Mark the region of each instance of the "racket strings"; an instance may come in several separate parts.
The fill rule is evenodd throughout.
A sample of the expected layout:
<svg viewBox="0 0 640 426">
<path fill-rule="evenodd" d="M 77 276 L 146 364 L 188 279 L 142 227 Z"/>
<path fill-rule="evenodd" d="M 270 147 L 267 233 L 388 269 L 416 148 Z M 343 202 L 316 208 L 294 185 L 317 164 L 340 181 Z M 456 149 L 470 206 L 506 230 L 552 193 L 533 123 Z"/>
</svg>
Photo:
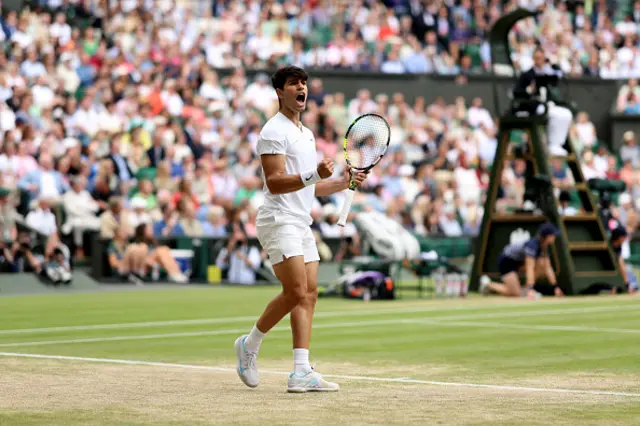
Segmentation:
<svg viewBox="0 0 640 426">
<path fill-rule="evenodd" d="M 364 169 L 369 167 L 376 163 L 379 159 L 387 150 L 390 132 L 389 128 L 384 119 L 378 116 L 373 115 L 363 117 L 354 123 L 347 135 L 347 154 L 348 160 L 352 167 L 360 169 Z"/>
</svg>

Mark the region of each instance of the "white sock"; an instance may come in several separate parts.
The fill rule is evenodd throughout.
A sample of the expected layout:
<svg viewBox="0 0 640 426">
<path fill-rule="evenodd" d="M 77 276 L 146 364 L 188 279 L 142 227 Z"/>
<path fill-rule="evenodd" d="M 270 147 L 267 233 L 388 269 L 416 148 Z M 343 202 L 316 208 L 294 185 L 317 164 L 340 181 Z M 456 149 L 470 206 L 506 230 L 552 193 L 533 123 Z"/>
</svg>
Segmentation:
<svg viewBox="0 0 640 426">
<path fill-rule="evenodd" d="M 294 373 L 299 374 L 306 374 L 312 371 L 311 367 L 309 363 L 309 349 L 293 349 L 294 359 Z"/>
<path fill-rule="evenodd" d="M 258 352 L 260 346 L 263 339 L 266 335 L 266 333 L 262 333 L 255 324 L 254 326 L 246 339 L 244 343 L 245 347 L 248 351 L 254 352 Z"/>
</svg>

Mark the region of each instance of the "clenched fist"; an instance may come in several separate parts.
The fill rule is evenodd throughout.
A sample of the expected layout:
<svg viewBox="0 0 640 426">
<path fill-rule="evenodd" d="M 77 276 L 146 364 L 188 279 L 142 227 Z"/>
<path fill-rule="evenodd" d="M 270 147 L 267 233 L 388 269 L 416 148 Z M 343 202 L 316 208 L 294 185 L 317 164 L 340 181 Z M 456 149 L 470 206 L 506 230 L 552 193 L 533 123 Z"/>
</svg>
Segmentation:
<svg viewBox="0 0 640 426">
<path fill-rule="evenodd" d="M 332 176 L 334 171 L 334 164 L 333 160 L 326 158 L 324 158 L 318 165 L 317 170 L 319 175 L 323 180 Z"/>
</svg>

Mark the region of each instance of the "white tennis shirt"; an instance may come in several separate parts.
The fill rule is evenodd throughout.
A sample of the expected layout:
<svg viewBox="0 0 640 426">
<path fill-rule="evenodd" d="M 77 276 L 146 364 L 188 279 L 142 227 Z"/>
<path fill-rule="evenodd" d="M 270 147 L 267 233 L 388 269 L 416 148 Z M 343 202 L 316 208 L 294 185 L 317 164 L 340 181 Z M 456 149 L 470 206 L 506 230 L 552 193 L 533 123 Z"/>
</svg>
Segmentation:
<svg viewBox="0 0 640 426">
<path fill-rule="evenodd" d="M 295 175 L 317 168 L 316 140 L 312 132 L 304 126 L 298 127 L 282 113 L 279 112 L 267 122 L 260 133 L 257 145 L 257 151 L 258 155 L 271 154 L 282 154 L 286 156 L 286 164 L 285 173 Z M 311 225 L 312 221 L 310 214 L 315 196 L 315 185 L 310 185 L 297 191 L 285 194 L 272 194 L 267 187 L 265 178 L 264 192 L 265 196 L 264 204 L 259 207 L 256 223 L 257 226 L 267 226 L 277 224 L 297 224 L 307 226 Z"/>
</svg>

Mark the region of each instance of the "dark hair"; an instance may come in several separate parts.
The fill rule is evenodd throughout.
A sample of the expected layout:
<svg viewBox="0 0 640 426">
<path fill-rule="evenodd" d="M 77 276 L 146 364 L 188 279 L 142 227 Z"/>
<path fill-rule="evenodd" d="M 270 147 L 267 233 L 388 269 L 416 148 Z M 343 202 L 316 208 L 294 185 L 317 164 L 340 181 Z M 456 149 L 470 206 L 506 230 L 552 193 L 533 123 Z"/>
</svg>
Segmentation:
<svg viewBox="0 0 640 426">
<path fill-rule="evenodd" d="M 611 240 L 614 241 L 624 237 L 627 237 L 628 234 L 624 226 L 619 226 L 612 230 L 611 235 Z"/>
<path fill-rule="evenodd" d="M 146 230 L 147 224 L 143 223 L 138 225 L 135 229 L 134 234 L 134 242 L 137 243 L 142 243 L 150 245 L 155 245 L 155 241 L 153 238 L 149 238 L 144 234 L 146 234 Z"/>
<path fill-rule="evenodd" d="M 279 69 L 272 77 L 272 84 L 275 89 L 283 89 L 285 84 L 289 78 L 297 78 L 306 82 L 308 79 L 308 75 L 305 70 L 299 67 L 295 66 L 287 66 Z"/>
</svg>

